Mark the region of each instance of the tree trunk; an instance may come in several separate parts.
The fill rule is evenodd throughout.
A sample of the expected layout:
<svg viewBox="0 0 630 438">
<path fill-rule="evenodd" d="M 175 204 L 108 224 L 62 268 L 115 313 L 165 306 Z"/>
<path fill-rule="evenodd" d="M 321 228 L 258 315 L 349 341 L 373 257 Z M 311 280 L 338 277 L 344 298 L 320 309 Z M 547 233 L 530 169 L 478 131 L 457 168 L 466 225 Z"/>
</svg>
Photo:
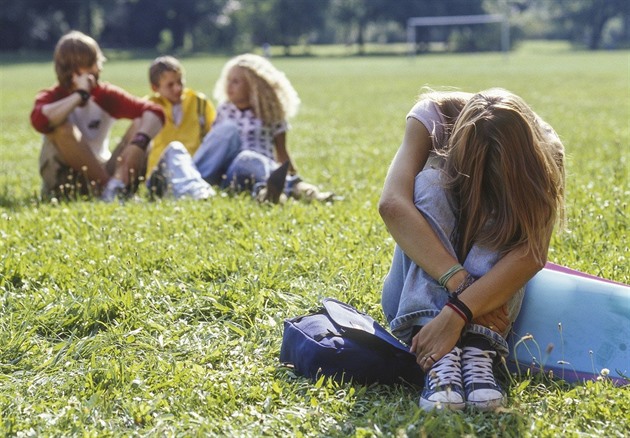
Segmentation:
<svg viewBox="0 0 630 438">
<path fill-rule="evenodd" d="M 359 21 L 358 24 L 358 34 L 357 39 L 358 51 L 359 55 L 364 55 L 365 53 L 365 43 L 364 36 L 365 28 L 365 24 L 363 21 Z"/>
<path fill-rule="evenodd" d="M 600 48 L 601 41 L 602 37 L 602 32 L 605 24 L 608 19 L 602 11 L 597 11 L 593 17 L 591 29 L 591 33 L 588 46 L 590 50 L 596 50 Z"/>
</svg>

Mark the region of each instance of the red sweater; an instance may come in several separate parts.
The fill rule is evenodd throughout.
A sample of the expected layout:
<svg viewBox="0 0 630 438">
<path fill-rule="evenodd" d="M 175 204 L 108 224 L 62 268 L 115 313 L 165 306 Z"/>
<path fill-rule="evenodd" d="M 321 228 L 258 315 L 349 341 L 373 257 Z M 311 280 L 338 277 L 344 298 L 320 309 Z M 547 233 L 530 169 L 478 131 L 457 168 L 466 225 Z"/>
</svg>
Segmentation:
<svg viewBox="0 0 630 438">
<path fill-rule="evenodd" d="M 116 119 L 134 119 L 142 116 L 145 111 L 150 111 L 156 114 L 164 124 L 164 113 L 160 105 L 154 103 L 134 96 L 119 87 L 113 85 L 108 83 L 100 83 L 91 91 L 91 98 L 103 111 L 103 112 Z M 34 107 L 31 113 L 31 123 L 36 130 L 44 134 L 53 131 L 48 119 L 42 112 L 42 107 L 47 104 L 55 102 L 69 95 L 70 91 L 58 85 L 57 86 L 43 90 L 37 94 Z"/>
</svg>

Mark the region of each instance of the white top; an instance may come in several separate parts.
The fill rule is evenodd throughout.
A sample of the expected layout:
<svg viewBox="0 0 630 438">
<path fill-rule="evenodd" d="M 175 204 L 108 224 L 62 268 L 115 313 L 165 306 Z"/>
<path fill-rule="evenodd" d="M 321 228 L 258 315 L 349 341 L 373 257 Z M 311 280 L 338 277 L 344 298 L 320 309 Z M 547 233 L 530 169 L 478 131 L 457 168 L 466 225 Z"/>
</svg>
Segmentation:
<svg viewBox="0 0 630 438">
<path fill-rule="evenodd" d="M 220 105 L 217 111 L 217 116 L 214 123 L 218 124 L 225 120 L 231 120 L 236 123 L 239 129 L 241 144 L 241 150 L 251 150 L 262 154 L 274 160 L 274 137 L 288 130 L 288 125 L 286 121 L 279 122 L 273 125 L 264 125 L 261 119 L 256 117 L 252 109 L 239 110 L 232 102 L 227 102 Z"/>
<path fill-rule="evenodd" d="M 115 118 L 101 108 L 93 99 L 89 99 L 85 105 L 75 107 L 68 117 L 69 122 L 74 125 L 80 130 L 82 137 L 87 143 L 98 159 L 103 163 L 109 160 L 111 153 L 109 149 L 109 137 L 113 123 L 115 122 Z"/>
<path fill-rule="evenodd" d="M 444 118 L 436 104 L 432 100 L 424 99 L 417 102 L 411 109 L 407 115 L 407 118 L 414 118 L 423 124 L 430 134 L 433 148 L 430 152 L 425 168 L 436 167 L 441 167 L 444 161 L 443 157 L 437 155 L 435 151 L 445 147 L 447 140 L 445 137 L 444 122 Z"/>
</svg>

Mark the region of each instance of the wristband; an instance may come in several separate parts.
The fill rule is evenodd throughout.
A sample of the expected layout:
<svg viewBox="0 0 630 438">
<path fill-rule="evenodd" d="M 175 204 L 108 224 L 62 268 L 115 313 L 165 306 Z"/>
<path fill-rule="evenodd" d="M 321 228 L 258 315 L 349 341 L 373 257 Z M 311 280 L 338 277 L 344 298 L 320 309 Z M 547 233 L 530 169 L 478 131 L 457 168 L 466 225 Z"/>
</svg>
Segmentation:
<svg viewBox="0 0 630 438">
<path fill-rule="evenodd" d="M 450 308 L 454 311 L 464 320 L 466 324 L 470 323 L 473 319 L 473 315 L 472 312 L 466 304 L 459 299 L 459 295 L 467 288 L 475 282 L 477 278 L 470 274 L 468 274 L 465 279 L 452 294 L 449 295 L 449 300 L 445 306 Z"/>
<path fill-rule="evenodd" d="M 446 285 L 449 280 L 458 272 L 464 270 L 463 266 L 461 264 L 457 263 L 449 269 L 439 278 L 438 283 L 439 283 L 441 287 L 446 288 Z"/>
<path fill-rule="evenodd" d="M 464 320 L 465 324 L 469 324 L 472 319 L 472 314 L 468 308 L 465 304 L 458 300 L 458 302 L 462 304 L 467 311 L 467 312 L 461 308 L 453 302 L 449 301 L 445 306 L 450 308 L 459 316 Z"/>
<path fill-rule="evenodd" d="M 146 151 L 151 140 L 151 138 L 146 134 L 141 132 L 137 132 L 133 138 L 130 143 L 135 145 L 137 146 L 144 151 Z"/>
<path fill-rule="evenodd" d="M 84 104 L 88 101 L 90 97 L 90 93 L 87 91 L 82 89 L 78 89 L 74 91 L 80 95 L 82 104 Z"/>
<path fill-rule="evenodd" d="M 458 315 L 464 319 L 465 323 L 469 323 L 473 320 L 473 316 L 471 311 L 468 306 L 464 303 L 457 297 L 451 296 L 446 306 L 450 308 L 455 311 Z"/>
</svg>

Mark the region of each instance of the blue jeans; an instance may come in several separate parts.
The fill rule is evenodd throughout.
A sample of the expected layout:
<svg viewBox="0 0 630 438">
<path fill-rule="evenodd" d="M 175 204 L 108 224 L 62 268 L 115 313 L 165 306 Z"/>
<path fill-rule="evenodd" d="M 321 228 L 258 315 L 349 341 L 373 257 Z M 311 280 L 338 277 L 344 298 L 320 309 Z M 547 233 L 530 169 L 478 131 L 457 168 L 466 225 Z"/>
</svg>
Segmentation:
<svg viewBox="0 0 630 438">
<path fill-rule="evenodd" d="M 213 192 L 212 188 L 201 176 L 199 172 L 193 163 L 189 153 L 183 144 L 178 141 L 173 141 L 167 145 L 161 156 L 157 168 L 152 172 L 159 172 L 166 182 L 168 186 L 172 191 L 174 197 L 178 199 L 184 196 L 189 196 L 195 199 L 202 193 Z M 147 182 L 149 186 L 151 183 L 151 177 Z"/>
<path fill-rule="evenodd" d="M 272 172 L 278 168 L 280 164 L 274 160 L 260 153 L 249 150 L 242 150 L 236 157 L 227 169 L 226 178 L 222 184 L 225 186 L 229 185 L 239 190 L 248 189 L 255 193 L 258 189 L 264 185 Z M 294 185 L 301 180 L 297 175 L 287 176 L 284 191 L 289 197 Z"/>
<path fill-rule="evenodd" d="M 201 175 L 208 183 L 215 185 L 224 185 L 225 181 L 225 176 L 230 165 L 240 151 L 241 145 L 238 125 L 231 121 L 225 121 L 212 127 L 210 131 L 204 138 L 199 148 L 195 153 L 193 157 L 193 162 Z"/>
<path fill-rule="evenodd" d="M 253 190 L 266 182 L 270 174 L 280 165 L 275 160 L 260 153 L 249 150 L 241 150 L 241 141 L 237 124 L 231 121 L 224 121 L 214 126 L 204 139 L 193 157 L 193 162 L 204 180 L 214 185 L 218 185 L 222 188 L 232 187 L 238 190 Z M 296 176 L 289 176 L 284 190 L 288 195 L 300 178 Z"/>
<path fill-rule="evenodd" d="M 382 294 L 382 307 L 393 334 L 405 342 L 410 343 L 414 327 L 425 325 L 441 312 L 448 299 L 448 292 L 417 265 L 396 245 L 391 268 L 384 282 Z M 440 169 L 427 169 L 419 173 L 415 178 L 414 197 L 415 205 L 432 227 L 447 250 L 456 257 L 453 245 L 453 237 L 456 230 L 456 219 L 453 206 L 440 180 Z M 499 259 L 499 253 L 474 245 L 463 263 L 465 270 L 478 278 L 488 272 Z M 492 346 L 502 355 L 508 355 L 507 342 L 501 335 L 481 325 L 469 324 L 466 328 L 466 333 L 480 334 L 489 340 Z M 508 304 L 508 318 L 512 322 L 516 319 L 523 299 L 524 287 L 512 297 Z"/>
</svg>

